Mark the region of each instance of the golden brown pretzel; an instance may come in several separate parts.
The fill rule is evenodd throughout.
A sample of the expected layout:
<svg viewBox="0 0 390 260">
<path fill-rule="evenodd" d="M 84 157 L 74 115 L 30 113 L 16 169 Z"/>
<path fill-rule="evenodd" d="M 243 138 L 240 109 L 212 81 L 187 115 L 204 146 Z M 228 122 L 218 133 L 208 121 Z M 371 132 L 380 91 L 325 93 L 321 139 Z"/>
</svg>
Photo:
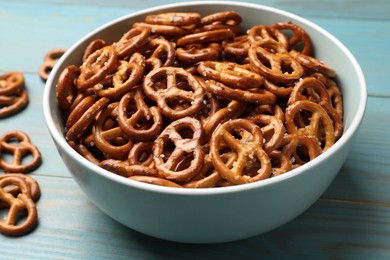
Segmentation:
<svg viewBox="0 0 390 260">
<path fill-rule="evenodd" d="M 95 156 L 82 142 L 68 141 L 68 143 L 72 148 L 89 161 L 96 165 L 100 164 L 100 160 L 95 157 Z"/>
<path fill-rule="evenodd" d="M 112 78 L 112 85 L 104 88 L 97 91 L 97 95 L 111 99 L 117 99 L 126 93 L 137 87 L 137 83 L 138 85 L 142 79 L 143 75 L 143 69 L 142 64 L 121 60 Z"/>
<path fill-rule="evenodd" d="M 205 92 L 205 93 L 202 104 L 197 116 L 197 119 L 199 119 L 202 125 L 203 126 L 204 126 L 206 121 L 215 113 L 221 108 L 223 102 L 215 95 L 209 92 Z M 201 79 L 203 78 L 197 77 L 198 81 L 200 82 L 202 86 L 205 84 L 204 80 Z"/>
<path fill-rule="evenodd" d="M 257 125 L 246 119 L 239 118 L 228 121 L 218 126 L 211 138 L 210 145 L 210 156 L 215 167 L 219 172 L 223 178 L 234 184 L 240 184 L 257 181 L 270 177 L 271 173 L 271 163 L 267 154 L 263 149 L 263 138 L 261 130 Z M 222 160 L 220 148 L 224 142 L 231 150 L 237 154 L 237 159 L 231 168 Z M 250 173 L 255 172 L 254 176 L 246 175 Z M 239 139 L 235 138 L 238 134 Z"/>
<path fill-rule="evenodd" d="M 84 91 L 93 86 L 97 84 L 101 81 L 110 73 L 115 70 L 117 64 L 118 58 L 118 54 L 112 46 L 106 46 L 97 50 L 93 53 L 89 55 L 80 67 L 80 74 L 76 81 L 76 85 L 80 90 Z"/>
<path fill-rule="evenodd" d="M 39 71 L 38 73 L 42 80 L 46 81 L 47 80 L 52 69 L 53 69 L 57 62 L 59 58 L 61 58 L 64 53 L 65 53 L 66 49 L 55 49 L 50 51 L 45 55 L 43 64 L 40 66 Z"/>
<path fill-rule="evenodd" d="M 297 80 L 303 75 L 304 71 L 300 64 L 288 54 L 287 50 L 283 46 L 272 40 L 266 40 L 262 41 L 253 42 L 248 52 L 249 59 L 253 69 L 255 71 L 267 78 L 273 80 L 277 82 L 285 83 L 289 83 Z"/>
<path fill-rule="evenodd" d="M 191 33 L 192 30 L 190 30 L 184 27 L 169 25 L 152 24 L 144 22 L 137 22 L 133 23 L 132 28 L 146 28 L 150 30 L 152 34 L 163 35 L 163 36 L 172 37 L 176 37 L 184 35 Z"/>
<path fill-rule="evenodd" d="M 219 184 L 218 183 L 222 181 L 222 178 L 218 171 L 216 171 L 211 159 L 209 155 L 205 154 L 204 162 L 203 166 L 197 175 L 188 182 L 187 183 L 183 183 L 182 186 L 186 188 L 208 188 L 215 187 Z M 235 156 L 230 156 L 230 160 L 232 164 L 235 159 Z"/>
<path fill-rule="evenodd" d="M 25 234 L 31 231 L 35 226 L 37 222 L 38 215 L 36 206 L 31 196 L 31 192 L 29 186 L 24 179 L 14 176 L 7 176 L 7 178 L 0 179 L 0 202 L 3 202 L 8 205 L 8 209 L 7 214 L 4 220 L 0 220 L 0 232 L 9 235 L 13 236 L 17 236 Z M 15 197 L 4 188 L 10 185 L 19 187 L 20 193 Z M 27 215 L 21 223 L 19 223 L 19 219 L 27 210 Z"/>
<path fill-rule="evenodd" d="M 9 173 L 26 173 L 30 172 L 34 170 L 40 165 L 41 161 L 41 156 L 40 152 L 36 146 L 32 144 L 30 138 L 24 131 L 14 131 L 10 131 L 0 137 L 0 168 Z M 4 154 L 12 154 L 12 160 L 10 161 L 4 159 Z M 32 156 L 31 160 L 25 162 L 24 158 L 30 155 Z"/>
<path fill-rule="evenodd" d="M 244 109 L 246 105 L 242 102 L 237 101 L 235 100 L 231 100 L 226 107 L 222 107 L 213 113 L 212 113 L 206 118 L 202 124 L 205 134 L 205 138 L 209 139 L 218 125 L 230 119 L 232 119 L 239 115 L 239 110 L 243 110 Z"/>
<path fill-rule="evenodd" d="M 280 148 L 282 152 L 289 160 L 292 164 L 292 167 L 295 168 L 304 164 L 307 162 L 312 160 L 321 154 L 322 150 L 320 146 L 316 137 L 298 134 L 288 134 L 283 137 L 283 141 Z M 301 148 L 304 147 L 304 149 Z"/>
<path fill-rule="evenodd" d="M 320 105 L 314 102 L 307 100 L 298 100 L 290 105 L 286 108 L 285 119 L 285 123 L 288 133 L 293 134 L 299 134 L 317 138 L 320 143 L 321 141 L 322 147 L 324 151 L 330 148 L 334 144 L 335 140 L 334 129 L 333 125 L 332 120 L 324 108 Z M 307 111 L 311 113 L 310 117 L 307 123 L 303 126 L 298 126 L 295 122 L 297 114 L 304 112 L 302 111 Z"/>
<path fill-rule="evenodd" d="M 251 103 L 262 104 L 274 104 L 276 101 L 276 96 L 272 93 L 262 88 L 258 88 L 248 89 L 247 90 L 232 88 L 220 82 L 213 80 L 207 80 L 203 86 L 205 90 L 214 94 L 221 97 L 232 100 L 237 100 Z"/>
<path fill-rule="evenodd" d="M 130 56 L 138 50 L 142 46 L 147 43 L 149 39 L 148 38 L 150 34 L 150 28 L 144 27 L 140 28 L 134 28 L 130 29 L 127 33 L 125 33 L 119 41 L 113 44 L 114 47 L 118 54 L 118 58 L 121 59 Z"/>
<path fill-rule="evenodd" d="M 126 93 L 120 100 L 119 104 L 117 120 L 123 132 L 133 140 L 138 141 L 148 141 L 156 138 L 157 135 L 161 132 L 163 125 L 163 119 L 160 112 L 156 106 L 148 107 L 144 99 L 142 89 L 138 89 L 134 91 Z M 135 102 L 136 109 L 135 112 L 128 107 L 133 102 Z"/>
<path fill-rule="evenodd" d="M 178 26 L 198 25 L 201 21 L 201 17 L 199 13 L 191 12 L 169 12 L 165 13 L 162 13 L 150 15 L 146 16 L 145 21 L 146 23 L 155 24 L 165 25 Z"/>
<path fill-rule="evenodd" d="M 199 121 L 190 117 L 185 117 L 172 122 L 172 123 L 167 126 L 154 142 L 153 151 L 155 165 L 160 175 L 164 176 L 167 180 L 183 182 L 188 181 L 196 175 L 203 165 L 204 158 L 204 154 L 202 150 L 201 143 L 203 136 L 203 130 Z M 187 167 L 183 169 L 175 170 L 177 166 L 186 155 L 192 160 Z M 168 143 L 172 143 L 174 147 L 172 151 L 167 152 L 168 147 L 166 147 Z M 189 131 L 190 136 L 186 136 L 185 130 Z"/>
<path fill-rule="evenodd" d="M 3 95 L 7 96 L 15 93 L 23 86 L 25 82 L 24 80 L 24 76 L 21 72 L 15 71 L 11 72 L 8 72 L 0 75 L 0 96 Z"/>
<path fill-rule="evenodd" d="M 293 165 L 289 156 L 284 153 L 278 150 L 273 150 L 272 152 L 268 153 L 268 155 L 271 161 L 272 165 L 272 177 L 285 173 L 293 169 Z"/>
<path fill-rule="evenodd" d="M 66 136 L 67 140 L 71 141 L 75 141 L 83 135 L 87 129 L 91 126 L 95 119 L 95 116 L 109 103 L 109 99 L 103 97 L 99 99 L 93 96 L 88 96 L 81 100 L 81 101 L 71 112 L 68 117 L 66 124 Z"/>
<path fill-rule="evenodd" d="M 212 60 L 216 60 L 220 57 L 222 49 L 221 45 L 217 43 L 212 43 L 208 44 L 190 44 L 181 48 L 177 48 L 176 51 L 176 57 L 180 60 L 189 63 L 196 63 L 202 61 Z"/>
<path fill-rule="evenodd" d="M 160 186 L 164 186 L 176 188 L 182 188 L 182 186 L 174 182 L 163 178 L 151 176 L 135 175 L 131 176 L 130 175 L 129 179 L 137 181 L 151 184 Z"/>
<path fill-rule="evenodd" d="M 78 66 L 73 65 L 69 65 L 62 71 L 59 77 L 56 87 L 56 95 L 57 101 L 59 106 L 66 111 L 69 111 L 71 106 L 76 98 L 77 94 L 77 88 L 75 84 L 75 80 L 76 80 L 80 73 L 80 70 Z"/>
<path fill-rule="evenodd" d="M 209 31 L 199 32 L 183 36 L 177 40 L 177 46 L 184 46 L 190 44 L 194 44 L 216 42 L 221 42 L 228 39 L 232 39 L 236 36 L 235 35 L 233 31 L 229 29 L 216 29 L 218 30 L 213 30 Z"/>
<path fill-rule="evenodd" d="M 197 79 L 191 74 L 182 68 L 168 67 L 162 67 L 152 71 L 144 77 L 143 89 L 146 95 L 151 99 L 157 102 L 159 108 L 162 114 L 171 119 L 177 119 L 196 114 L 200 109 L 203 99 L 204 91 Z M 175 110 L 168 105 L 175 100 L 178 100 L 189 103 L 189 107 L 179 110 Z M 166 78 L 166 88 L 154 89 L 156 83 Z M 188 87 L 191 91 L 179 88 L 179 80 L 182 80 Z"/>
<path fill-rule="evenodd" d="M 317 59 L 311 56 L 300 53 L 294 50 L 292 50 L 289 52 L 292 57 L 299 62 L 302 66 L 311 70 L 315 72 L 318 72 L 324 74 L 329 77 L 335 77 L 336 73 L 334 69 L 329 66 L 324 62 Z"/>
<path fill-rule="evenodd" d="M 334 132 L 336 141 L 342 134 L 343 130 L 343 125 L 342 118 L 340 115 L 332 105 L 329 94 L 326 88 L 321 81 L 313 77 L 306 77 L 298 82 L 295 86 L 288 101 L 289 105 L 299 100 L 309 100 L 317 103 L 321 105 L 326 111 L 331 118 L 333 122 Z M 306 93 L 306 96 L 303 94 Z"/>
<path fill-rule="evenodd" d="M 145 60 L 144 76 L 145 75 L 146 75 L 151 71 L 155 69 L 159 68 L 163 66 L 163 64 L 161 60 L 155 57 L 151 57 Z"/>
<path fill-rule="evenodd" d="M 28 105 L 29 101 L 29 97 L 27 91 L 23 89 L 17 89 L 14 93 L 7 95 L 0 95 L 0 119 L 3 118 L 7 117 L 16 113 L 22 110 Z"/>
<path fill-rule="evenodd" d="M 33 201 L 35 202 L 39 199 L 40 195 L 40 190 L 39 183 L 33 178 L 29 175 L 28 175 L 21 173 L 7 173 L 5 174 L 1 174 L 0 176 L 0 180 L 5 179 L 3 178 L 13 177 L 20 178 L 26 182 L 26 183 L 29 187 L 30 191 L 30 195 Z M 21 188 L 19 186 L 15 185 L 9 185 L 9 188 L 7 188 L 7 192 L 11 194 L 15 197 L 22 192 Z M 0 208 L 8 207 L 8 205 L 4 202 L 0 200 Z"/>
<path fill-rule="evenodd" d="M 214 23 L 221 24 L 237 25 L 242 22 L 242 18 L 240 14 L 234 11 L 225 11 L 221 12 L 218 12 L 205 16 L 201 18 L 201 24 L 203 25 L 216 24 Z"/>
<path fill-rule="evenodd" d="M 226 41 L 223 42 L 223 49 L 226 53 L 230 55 L 229 58 L 240 59 L 246 58 L 248 55 L 248 51 L 250 47 L 251 43 L 247 34 L 243 35 L 240 35 L 230 40 Z"/>
<path fill-rule="evenodd" d="M 293 84 L 289 84 L 283 83 L 273 82 L 269 80 L 265 79 L 264 83 L 263 84 L 264 89 L 268 90 L 269 91 L 279 97 L 286 98 L 288 98 L 290 95 L 292 91 L 294 85 Z"/>
<path fill-rule="evenodd" d="M 199 32 L 211 31 L 224 29 L 231 30 L 236 36 L 241 35 L 242 35 L 243 31 L 243 29 L 237 24 L 238 25 L 232 24 L 233 25 L 228 24 L 218 23 L 211 23 L 213 24 L 202 25 L 202 26 L 195 29 L 194 32 L 198 33 Z"/>
<path fill-rule="evenodd" d="M 100 162 L 99 166 L 107 170 L 127 178 L 128 177 L 136 175 L 149 176 L 159 177 L 158 172 L 153 168 L 148 167 L 143 165 L 130 165 L 125 161 L 121 160 L 107 159 Z"/>
<path fill-rule="evenodd" d="M 319 73 L 315 73 L 311 75 L 311 76 L 319 80 L 323 83 L 327 90 L 331 100 L 332 105 L 336 110 L 342 119 L 343 117 L 343 99 L 341 91 L 338 86 L 336 82 L 332 79 L 328 77 L 327 77 L 323 74 Z"/>
<path fill-rule="evenodd" d="M 153 144 L 153 142 L 139 142 L 134 144 L 130 151 L 128 155 L 128 161 L 129 165 L 140 165 L 149 167 L 154 168 L 154 163 L 152 150 Z"/>
<path fill-rule="evenodd" d="M 286 48 L 290 51 L 293 50 L 298 51 L 303 54 L 305 55 L 309 55 L 311 56 L 313 52 L 313 45 L 310 37 L 308 33 L 301 27 L 291 22 L 280 22 L 272 25 L 272 27 L 278 30 L 279 31 L 284 31 L 286 36 L 287 33 L 285 31 L 288 31 L 292 33 L 292 35 L 289 35 L 288 40 L 288 48 Z"/>
<path fill-rule="evenodd" d="M 249 29 L 248 34 L 248 38 L 251 43 L 265 41 L 272 41 L 282 46 L 283 48 L 288 49 L 289 46 L 288 39 L 281 31 L 277 30 L 272 26 L 260 25 L 256 25 Z"/>
<path fill-rule="evenodd" d="M 253 115 L 246 118 L 259 126 L 260 126 L 265 140 L 264 145 L 264 150 L 269 154 L 274 150 L 278 148 L 282 141 L 286 130 L 283 123 L 284 123 L 281 119 L 274 115 L 269 115 L 262 113 L 258 113 L 260 114 Z M 280 106 L 275 106 L 275 110 L 281 110 Z M 279 111 L 275 113 L 284 113 Z"/>
<path fill-rule="evenodd" d="M 216 80 L 221 82 L 233 88 L 245 89 L 256 88 L 260 87 L 264 83 L 264 78 L 260 75 L 251 71 L 244 66 L 231 62 L 203 61 L 198 65 L 197 70 L 203 77 Z"/>
<path fill-rule="evenodd" d="M 143 46 L 140 50 L 140 53 L 144 55 L 148 59 L 152 58 L 156 58 L 160 60 L 164 67 L 165 66 L 172 66 L 175 60 L 175 48 L 173 42 L 166 40 L 168 39 L 160 38 L 152 38 L 154 39 L 150 39 L 148 43 Z"/>
<path fill-rule="evenodd" d="M 106 44 L 105 40 L 101 39 L 96 39 L 92 41 L 91 41 L 85 49 L 82 60 L 83 63 L 88 57 L 90 55 L 96 51 L 106 46 Z"/>
<path fill-rule="evenodd" d="M 112 119 L 115 121 L 118 115 L 118 111 L 119 101 L 114 103 L 110 103 L 107 107 L 103 108 L 94 122 L 92 129 L 92 133 L 94 142 L 101 152 L 102 151 L 106 158 L 121 159 L 127 158 L 127 156 L 133 144 L 132 140 L 124 133 L 119 125 L 115 122 L 115 126 L 111 125 L 108 129 L 105 128 L 105 124 L 108 120 Z"/>
</svg>

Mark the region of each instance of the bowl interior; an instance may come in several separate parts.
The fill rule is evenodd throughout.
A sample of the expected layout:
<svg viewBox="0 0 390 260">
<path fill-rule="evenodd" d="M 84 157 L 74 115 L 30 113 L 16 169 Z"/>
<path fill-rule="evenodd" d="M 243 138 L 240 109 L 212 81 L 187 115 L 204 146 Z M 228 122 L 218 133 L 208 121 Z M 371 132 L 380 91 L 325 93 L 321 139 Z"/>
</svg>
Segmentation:
<svg viewBox="0 0 390 260">
<path fill-rule="evenodd" d="M 318 26 L 298 16 L 276 9 L 264 6 L 246 3 L 232 2 L 211 2 L 191 2 L 161 6 L 131 14 L 113 21 L 95 30 L 74 44 L 61 58 L 53 70 L 46 84 L 44 99 L 44 111 L 49 130 L 57 145 L 85 164 L 90 169 L 104 175 L 109 178 L 131 185 L 166 192 L 189 192 L 165 187 L 147 187 L 152 185 L 136 184 L 97 167 L 76 153 L 66 142 L 64 135 L 64 122 L 56 101 L 56 83 L 61 72 L 66 66 L 73 64 L 80 65 L 83 51 L 91 40 L 101 38 L 110 43 L 116 41 L 131 28 L 132 23 L 144 20 L 145 16 L 153 13 L 170 12 L 198 12 L 205 15 L 221 11 L 233 10 L 239 12 L 243 18 L 242 27 L 249 28 L 258 24 L 270 24 L 283 21 L 291 21 L 303 27 L 311 36 L 315 50 L 315 57 L 324 61 L 337 71 L 337 80 L 343 93 L 344 103 L 344 120 L 345 132 L 339 141 L 328 151 L 309 163 L 288 173 L 261 182 L 248 184 L 254 187 L 271 184 L 277 181 L 288 178 L 303 171 L 317 160 L 325 159 L 327 154 L 348 142 L 359 126 L 363 117 L 366 104 L 367 93 L 364 77 L 360 67 L 354 57 L 345 46 L 330 34 Z M 224 190 L 237 190 L 239 186 L 220 189 L 210 189 L 206 191 L 190 191 L 192 192 L 215 193 Z"/>
</svg>

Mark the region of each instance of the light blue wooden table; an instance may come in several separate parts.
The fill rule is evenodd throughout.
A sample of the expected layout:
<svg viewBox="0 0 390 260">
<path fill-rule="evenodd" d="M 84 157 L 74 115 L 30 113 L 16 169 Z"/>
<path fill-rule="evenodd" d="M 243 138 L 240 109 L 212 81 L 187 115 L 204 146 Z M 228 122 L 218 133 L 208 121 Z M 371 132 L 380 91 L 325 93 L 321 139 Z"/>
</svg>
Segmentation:
<svg viewBox="0 0 390 260">
<path fill-rule="evenodd" d="M 138 1 L 124 0 L 105 1 L 101 0 L 0 0 L 0 72 L 15 70 L 22 71 L 26 79 L 26 87 L 30 95 L 30 104 L 22 113 L 0 121 L 0 135 L 9 130 L 22 129 L 28 133 L 43 155 L 43 164 L 30 175 L 40 182 L 42 194 L 38 203 L 39 223 L 36 229 L 28 235 L 14 238 L 0 235 L 0 259 L 144 259 L 304 259 L 390 259 L 390 79 L 390 1 L 384 0 L 369 1 L 363 0 L 331 0 L 321 1 L 299 0 L 250 0 L 295 13 L 316 23 L 340 39 L 355 55 L 366 75 L 369 96 L 366 116 L 350 155 L 331 186 L 315 204 L 294 220 L 272 231 L 247 240 L 217 245 L 198 245 L 178 244 L 160 240 L 143 235 L 124 227 L 111 219 L 93 205 L 74 182 L 59 156 L 47 131 L 42 111 L 42 96 L 44 85 L 37 73 L 46 52 L 55 48 L 67 48 L 88 32 L 113 19 L 141 9 L 175 1 L 142 0 Z"/>
</svg>

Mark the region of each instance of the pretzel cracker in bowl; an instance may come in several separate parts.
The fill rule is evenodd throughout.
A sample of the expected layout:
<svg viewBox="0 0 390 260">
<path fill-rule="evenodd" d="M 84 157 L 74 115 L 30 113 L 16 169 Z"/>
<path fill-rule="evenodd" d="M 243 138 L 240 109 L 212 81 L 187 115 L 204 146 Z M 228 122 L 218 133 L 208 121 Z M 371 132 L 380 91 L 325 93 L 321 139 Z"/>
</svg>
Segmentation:
<svg viewBox="0 0 390 260">
<path fill-rule="evenodd" d="M 90 161 L 114 173 L 135 180 L 173 187 L 209 188 L 235 185 L 258 181 L 288 172 L 312 160 L 328 149 L 341 137 L 343 130 L 343 103 L 342 94 L 336 82 L 334 69 L 314 57 L 315 47 L 308 32 L 299 25 L 286 21 L 269 24 L 257 24 L 245 30 L 241 25 L 243 19 L 237 11 L 223 11 L 204 15 L 194 12 L 169 12 L 147 15 L 144 20 L 132 23 L 130 29 L 115 41 L 109 44 L 104 39 L 93 39 L 85 49 L 81 64 L 72 64 L 63 69 L 57 83 L 57 101 L 64 113 L 66 124 L 66 136 L 70 145 Z M 133 147 L 146 147 L 134 154 Z"/>
</svg>

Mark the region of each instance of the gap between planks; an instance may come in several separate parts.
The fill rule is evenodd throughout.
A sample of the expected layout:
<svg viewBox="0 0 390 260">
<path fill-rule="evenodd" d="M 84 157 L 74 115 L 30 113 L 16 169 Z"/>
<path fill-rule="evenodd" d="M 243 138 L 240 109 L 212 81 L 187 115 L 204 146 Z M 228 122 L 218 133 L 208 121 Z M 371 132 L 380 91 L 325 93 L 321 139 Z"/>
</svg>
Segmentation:
<svg viewBox="0 0 390 260">
<path fill-rule="evenodd" d="M 330 202 L 344 204 L 364 205 L 373 206 L 386 207 L 390 207 L 390 203 L 379 203 L 363 201 L 344 200 L 340 199 L 324 198 L 323 198 L 320 198 L 319 201 L 324 202 Z"/>
</svg>

